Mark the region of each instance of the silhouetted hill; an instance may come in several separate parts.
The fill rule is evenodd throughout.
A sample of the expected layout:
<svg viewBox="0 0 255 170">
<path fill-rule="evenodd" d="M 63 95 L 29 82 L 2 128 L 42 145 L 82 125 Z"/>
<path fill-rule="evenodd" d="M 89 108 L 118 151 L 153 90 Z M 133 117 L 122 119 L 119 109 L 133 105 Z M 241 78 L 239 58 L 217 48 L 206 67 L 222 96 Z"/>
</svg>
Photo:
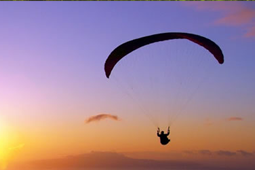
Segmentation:
<svg viewBox="0 0 255 170">
<path fill-rule="evenodd" d="M 155 169 L 162 168 L 160 169 L 167 168 L 172 168 L 176 167 L 180 168 L 195 167 L 199 167 L 199 164 L 194 163 L 190 162 L 172 161 L 162 161 L 154 160 L 140 159 L 136 159 L 130 158 L 118 153 L 110 152 L 92 152 L 90 153 L 73 156 L 68 156 L 64 158 L 56 159 L 39 160 L 35 161 L 28 162 L 18 166 L 20 170 L 25 169 L 41 169 L 54 168 L 58 169 L 73 168 L 115 168 L 151 168 Z"/>
</svg>

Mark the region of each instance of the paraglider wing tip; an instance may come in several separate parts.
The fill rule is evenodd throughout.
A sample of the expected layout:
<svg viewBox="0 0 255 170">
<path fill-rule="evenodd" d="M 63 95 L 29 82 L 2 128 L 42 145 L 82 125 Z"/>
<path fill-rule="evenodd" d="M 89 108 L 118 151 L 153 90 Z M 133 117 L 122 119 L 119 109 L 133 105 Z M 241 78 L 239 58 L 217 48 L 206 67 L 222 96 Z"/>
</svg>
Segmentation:
<svg viewBox="0 0 255 170">
<path fill-rule="evenodd" d="M 107 78 L 109 78 L 111 74 L 113 68 L 115 64 L 116 63 L 111 62 L 113 61 L 109 59 L 109 56 L 105 63 L 104 68 L 105 74 Z"/>
<path fill-rule="evenodd" d="M 108 74 L 105 70 L 105 75 L 109 80 L 109 75 L 110 77 L 109 72 Z"/>
<path fill-rule="evenodd" d="M 104 71 L 107 78 L 109 78 L 110 74 L 108 70 L 106 65 L 107 61 L 106 60 L 104 67 Z"/>
<path fill-rule="evenodd" d="M 221 58 L 218 59 L 219 64 L 223 64 L 224 62 L 224 58 L 223 54 L 221 54 Z"/>
<path fill-rule="evenodd" d="M 105 68 L 105 74 L 108 79 L 109 79 L 110 75 L 110 74 Z"/>
</svg>

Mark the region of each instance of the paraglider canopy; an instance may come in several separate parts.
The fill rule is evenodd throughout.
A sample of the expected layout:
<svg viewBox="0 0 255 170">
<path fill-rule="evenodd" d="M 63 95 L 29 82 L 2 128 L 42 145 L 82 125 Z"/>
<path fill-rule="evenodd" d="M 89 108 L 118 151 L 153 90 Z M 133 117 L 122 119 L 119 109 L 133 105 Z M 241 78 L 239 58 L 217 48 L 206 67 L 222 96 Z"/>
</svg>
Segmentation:
<svg viewBox="0 0 255 170">
<path fill-rule="evenodd" d="M 167 40 L 178 39 L 186 39 L 191 41 L 203 47 L 209 51 L 211 53 L 212 53 L 216 60 L 221 64 L 224 62 L 224 57 L 222 52 L 220 48 L 216 43 L 209 39 L 199 35 L 189 33 L 175 32 L 170 32 L 166 33 L 161 33 L 143 37 L 126 42 L 114 49 L 108 57 L 105 63 L 105 74 L 108 79 L 115 65 L 124 57 L 128 54 L 137 49 L 146 45 L 153 43 Z"/>
</svg>

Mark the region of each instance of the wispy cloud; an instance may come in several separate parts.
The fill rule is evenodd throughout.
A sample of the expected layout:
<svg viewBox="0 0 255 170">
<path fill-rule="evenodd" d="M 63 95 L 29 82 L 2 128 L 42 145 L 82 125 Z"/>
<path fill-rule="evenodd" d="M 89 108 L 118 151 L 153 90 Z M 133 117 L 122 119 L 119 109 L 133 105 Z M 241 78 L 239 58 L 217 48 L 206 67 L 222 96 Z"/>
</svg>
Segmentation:
<svg viewBox="0 0 255 170">
<path fill-rule="evenodd" d="M 95 122 L 100 121 L 106 119 L 111 119 L 117 121 L 121 120 L 117 117 L 119 116 L 108 114 L 97 114 L 99 115 L 92 116 L 85 120 L 85 123 Z"/>
<path fill-rule="evenodd" d="M 240 26 L 246 24 L 252 23 L 255 17 L 255 11 L 254 9 L 250 9 L 246 7 L 242 6 L 239 7 L 241 8 L 237 11 L 233 13 L 229 13 L 227 14 L 223 17 L 216 21 L 216 23 L 221 24 L 236 26 Z"/>
<path fill-rule="evenodd" d="M 196 155 L 211 156 L 215 155 L 222 156 L 236 156 L 240 155 L 245 157 L 250 156 L 255 156 L 255 151 L 254 153 L 243 150 L 232 151 L 226 150 L 222 150 L 214 151 L 203 149 L 205 150 L 187 150 L 182 152 L 185 154 L 193 155 L 198 154 Z"/>
<path fill-rule="evenodd" d="M 226 119 L 228 120 L 226 121 L 242 121 L 244 119 L 240 117 L 230 117 Z"/>
<path fill-rule="evenodd" d="M 252 156 L 253 154 L 253 153 L 242 150 L 238 150 L 237 152 L 244 156 Z"/>
<path fill-rule="evenodd" d="M 200 150 L 199 153 L 203 155 L 212 155 L 214 153 L 212 151 L 208 150 Z"/>
<path fill-rule="evenodd" d="M 199 2 L 193 3 L 187 3 L 189 2 L 185 3 L 187 6 L 192 7 L 198 10 L 205 11 L 220 12 L 221 15 L 222 16 L 211 23 L 218 25 L 223 25 L 241 28 L 245 30 L 246 31 L 243 35 L 243 37 L 255 37 L 255 9 L 253 9 L 248 6 L 244 5 L 244 3 L 240 2 L 231 2 L 231 6 L 229 2 L 213 2 L 203 3 Z"/>
<path fill-rule="evenodd" d="M 232 156 L 236 155 L 236 152 L 229 151 L 221 150 L 220 151 L 216 151 L 216 154 L 222 156 Z"/>
</svg>

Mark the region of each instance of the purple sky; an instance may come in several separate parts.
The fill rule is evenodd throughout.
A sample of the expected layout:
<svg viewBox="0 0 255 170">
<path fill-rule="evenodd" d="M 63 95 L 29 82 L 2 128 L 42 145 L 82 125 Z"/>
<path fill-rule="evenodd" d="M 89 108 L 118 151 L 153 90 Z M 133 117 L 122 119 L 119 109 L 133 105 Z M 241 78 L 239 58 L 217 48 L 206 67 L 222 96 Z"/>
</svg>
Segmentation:
<svg viewBox="0 0 255 170">
<path fill-rule="evenodd" d="M 196 2 L 192 3 L 186 2 L 64 2 L 60 3 L 54 2 L 0 2 L 0 118 L 9 124 L 25 131 L 34 127 L 41 129 L 45 127 L 52 128 L 64 124 L 68 129 L 74 124 L 83 123 L 89 116 L 101 113 L 105 113 L 117 115 L 130 124 L 134 124 L 134 128 L 141 126 L 151 126 L 148 120 L 138 117 L 133 123 L 131 117 L 140 116 L 138 106 L 132 108 L 134 101 L 121 90 L 113 79 L 106 79 L 104 72 L 104 62 L 112 50 L 122 43 L 132 39 L 152 34 L 167 32 L 187 32 L 202 35 L 216 42 L 221 48 L 225 56 L 225 64 L 219 65 L 214 61 L 210 53 L 199 46 L 186 42 L 165 42 L 142 50 L 130 55 L 136 56 L 140 54 L 149 55 L 163 55 L 162 59 L 167 57 L 168 52 L 176 55 L 183 52 L 183 56 L 189 54 L 208 55 L 208 64 L 203 67 L 211 69 L 210 76 L 196 94 L 189 107 L 193 115 L 179 117 L 176 123 L 191 120 L 204 121 L 209 124 L 224 121 L 232 117 L 241 117 L 240 121 L 246 121 L 246 127 L 254 127 L 255 111 L 254 103 L 255 99 L 255 57 L 255 50 L 254 46 L 255 36 L 255 2 Z M 138 81 L 139 86 L 144 88 L 148 85 Z M 112 72 L 118 74 L 117 69 Z M 159 48 L 164 49 L 158 53 Z M 136 78 L 141 80 L 142 76 Z"/>
</svg>

